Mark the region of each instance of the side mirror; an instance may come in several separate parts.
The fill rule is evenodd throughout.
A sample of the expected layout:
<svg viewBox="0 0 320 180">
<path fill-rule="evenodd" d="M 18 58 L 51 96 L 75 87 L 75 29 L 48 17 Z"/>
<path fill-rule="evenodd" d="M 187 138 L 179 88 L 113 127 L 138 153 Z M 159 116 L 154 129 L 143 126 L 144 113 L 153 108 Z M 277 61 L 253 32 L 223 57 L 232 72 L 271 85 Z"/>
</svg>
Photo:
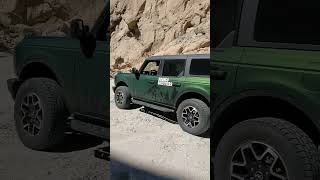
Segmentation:
<svg viewBox="0 0 320 180">
<path fill-rule="evenodd" d="M 70 26 L 70 34 L 72 38 L 75 38 L 80 39 L 81 35 L 82 37 L 84 32 L 85 32 L 85 28 L 84 23 L 82 19 L 75 19 L 71 21 Z"/>
<path fill-rule="evenodd" d="M 135 74 L 139 74 L 139 71 L 135 68 L 133 67 L 131 70 L 131 72 Z"/>
<path fill-rule="evenodd" d="M 135 75 L 136 79 L 139 79 L 140 75 L 139 69 L 138 71 L 136 68 L 132 68 L 131 70 L 131 74 L 132 73 Z"/>
<path fill-rule="evenodd" d="M 80 44 L 82 51 L 85 56 L 85 57 L 90 58 L 93 56 L 96 46 L 96 39 L 94 35 L 89 31 L 89 26 L 85 25 L 82 19 L 75 19 L 71 21 L 71 37 L 76 38 L 80 40 Z"/>
</svg>

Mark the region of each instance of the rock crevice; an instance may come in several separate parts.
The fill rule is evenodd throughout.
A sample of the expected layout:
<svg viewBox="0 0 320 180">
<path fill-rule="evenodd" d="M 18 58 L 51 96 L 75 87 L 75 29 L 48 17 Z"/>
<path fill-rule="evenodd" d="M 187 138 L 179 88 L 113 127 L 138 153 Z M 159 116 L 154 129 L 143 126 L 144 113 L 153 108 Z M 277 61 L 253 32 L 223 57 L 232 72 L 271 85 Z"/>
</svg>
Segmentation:
<svg viewBox="0 0 320 180">
<path fill-rule="evenodd" d="M 210 0 L 132 0 L 128 1 L 118 0 L 111 0 L 111 28 L 111 63 L 112 71 L 116 71 L 124 67 L 129 67 L 124 64 L 128 64 L 133 67 L 139 67 L 145 58 L 152 55 L 200 53 L 209 53 L 210 45 Z M 116 59 L 122 59 L 121 64 Z"/>
</svg>

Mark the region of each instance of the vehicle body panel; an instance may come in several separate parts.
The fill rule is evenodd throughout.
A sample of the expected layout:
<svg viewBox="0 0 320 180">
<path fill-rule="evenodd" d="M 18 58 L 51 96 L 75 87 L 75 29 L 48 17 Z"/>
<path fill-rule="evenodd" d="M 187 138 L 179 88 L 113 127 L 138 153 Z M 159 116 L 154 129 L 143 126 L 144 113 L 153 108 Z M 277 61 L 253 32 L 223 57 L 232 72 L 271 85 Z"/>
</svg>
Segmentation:
<svg viewBox="0 0 320 180">
<path fill-rule="evenodd" d="M 63 38 L 43 38 L 41 37 L 37 38 L 24 39 L 17 47 L 16 50 L 16 67 L 17 75 L 19 78 L 23 69 L 32 63 L 40 63 L 48 67 L 55 75 L 58 82 L 62 87 L 67 103 L 71 111 L 75 111 L 76 109 L 75 105 L 76 105 L 77 98 L 73 92 L 75 87 L 74 80 L 75 66 L 77 59 L 78 54 L 82 54 L 80 49 L 80 45 L 78 40 L 74 40 Z M 44 46 L 39 45 L 41 44 L 46 44 L 46 42 L 51 42 Z"/>
<path fill-rule="evenodd" d="M 225 110 L 232 104 L 242 99 L 250 97 L 273 97 L 289 103 L 304 113 L 309 117 L 320 133 L 319 121 L 320 117 L 319 109 L 320 105 L 320 83 L 320 52 L 310 44 L 279 43 L 261 42 L 257 42 L 253 40 L 254 34 L 256 7 L 251 7 L 257 5 L 257 1 L 253 2 L 245 0 L 245 5 L 242 10 L 242 3 L 238 4 L 241 10 L 238 15 L 234 27 L 230 30 L 236 32 L 231 41 L 227 35 L 224 40 L 214 48 L 211 54 L 212 63 L 211 64 L 211 71 L 223 71 L 227 73 L 226 78 L 222 80 L 217 80 L 213 79 L 211 94 L 214 98 L 212 113 L 213 121 L 219 121 L 221 113 Z"/>
</svg>

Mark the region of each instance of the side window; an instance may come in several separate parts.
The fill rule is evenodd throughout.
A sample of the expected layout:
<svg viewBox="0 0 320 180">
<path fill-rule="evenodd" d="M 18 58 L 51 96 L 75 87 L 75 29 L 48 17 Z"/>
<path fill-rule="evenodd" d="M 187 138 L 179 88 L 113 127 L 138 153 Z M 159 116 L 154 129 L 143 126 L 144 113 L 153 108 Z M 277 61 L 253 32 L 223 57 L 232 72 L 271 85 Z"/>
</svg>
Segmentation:
<svg viewBox="0 0 320 180">
<path fill-rule="evenodd" d="M 191 62 L 189 74 L 192 75 L 209 75 L 210 69 L 210 60 L 208 59 L 192 59 Z"/>
<path fill-rule="evenodd" d="M 159 69 L 160 61 L 149 61 L 151 62 L 147 62 L 149 63 L 142 69 L 141 74 L 155 76 L 158 74 Z"/>
<path fill-rule="evenodd" d="M 259 2 L 255 26 L 254 39 L 258 42 L 288 43 L 301 44 L 305 44 L 320 45 L 320 25 L 319 20 L 320 16 L 319 9 L 320 1 L 316 0 L 305 1 L 291 0 L 260 0 Z"/>
<path fill-rule="evenodd" d="M 212 29 L 213 34 L 212 36 L 213 48 L 216 48 L 225 38 L 228 34 L 234 30 L 235 30 L 237 11 L 238 5 L 238 1 L 236 0 L 223 0 L 219 1 L 214 1 L 212 6 L 214 14 L 212 24 Z"/>
<path fill-rule="evenodd" d="M 162 76 L 182 76 L 184 75 L 185 67 L 185 60 L 166 60 L 164 63 L 163 71 Z"/>
</svg>

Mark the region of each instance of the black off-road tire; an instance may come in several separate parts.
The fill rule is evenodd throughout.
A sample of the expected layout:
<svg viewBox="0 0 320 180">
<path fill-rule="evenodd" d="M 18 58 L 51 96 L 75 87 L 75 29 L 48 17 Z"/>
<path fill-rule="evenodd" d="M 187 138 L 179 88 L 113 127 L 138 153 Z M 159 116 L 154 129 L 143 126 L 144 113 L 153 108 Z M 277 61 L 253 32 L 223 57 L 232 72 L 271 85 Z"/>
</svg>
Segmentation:
<svg viewBox="0 0 320 180">
<path fill-rule="evenodd" d="M 225 134 L 219 143 L 214 158 L 214 176 L 216 180 L 229 179 L 232 173 L 231 166 L 231 161 L 243 159 L 244 155 L 240 159 L 241 153 L 236 153 L 242 151 L 248 153 L 247 145 L 251 142 L 260 142 L 270 147 L 278 154 L 285 167 L 286 168 L 278 168 L 278 173 L 286 174 L 288 180 L 314 180 L 319 179 L 319 165 L 317 161 L 317 148 L 309 136 L 296 126 L 284 120 L 272 118 L 259 118 L 238 123 Z M 271 175 L 267 171 L 256 169 L 255 165 L 252 171 L 252 166 L 246 169 L 244 174 L 252 174 L 248 179 L 253 176 L 258 176 L 253 178 L 263 179 L 267 179 L 265 175 Z M 274 161 L 262 160 L 257 163 L 270 163 Z M 235 172 L 240 170 L 239 166 L 233 166 Z M 282 169 L 286 169 L 287 172 L 283 171 L 279 171 Z M 256 148 L 259 146 L 255 143 Z M 259 153 L 263 154 L 263 150 Z M 242 163 L 246 161 L 240 160 Z M 272 159 L 267 157 L 266 157 L 266 159 Z M 277 165 L 272 166 L 275 168 Z"/>
<path fill-rule="evenodd" d="M 67 115 L 68 116 L 66 107 L 64 103 L 60 86 L 53 80 L 45 78 L 33 78 L 25 81 L 18 90 L 17 95 L 15 100 L 14 111 L 14 116 L 16 128 L 19 137 L 24 145 L 32 149 L 37 150 L 48 150 L 53 148 L 63 143 L 65 135 Z M 39 105 L 42 109 L 42 111 L 37 113 L 42 120 L 40 122 L 40 129 L 37 134 L 30 134 L 28 130 L 24 130 L 25 121 L 24 116 L 25 106 L 26 102 L 31 102 L 27 99 L 31 96 L 36 97 L 35 99 L 39 99 Z"/>
<path fill-rule="evenodd" d="M 131 96 L 129 90 L 127 86 L 120 86 L 116 88 L 114 98 L 116 106 L 120 109 L 130 109 L 132 107 L 131 100 Z"/>
<path fill-rule="evenodd" d="M 210 109 L 206 103 L 201 100 L 197 99 L 188 99 L 186 100 L 185 100 L 180 103 L 176 112 L 177 116 L 177 120 L 181 128 L 185 131 L 191 134 L 196 135 L 202 135 L 208 132 L 210 125 Z M 185 119 L 186 111 L 188 108 L 193 109 L 193 108 L 197 111 L 199 115 L 197 124 L 194 124 L 186 123 Z M 194 127 L 189 127 L 192 126 Z"/>
</svg>

